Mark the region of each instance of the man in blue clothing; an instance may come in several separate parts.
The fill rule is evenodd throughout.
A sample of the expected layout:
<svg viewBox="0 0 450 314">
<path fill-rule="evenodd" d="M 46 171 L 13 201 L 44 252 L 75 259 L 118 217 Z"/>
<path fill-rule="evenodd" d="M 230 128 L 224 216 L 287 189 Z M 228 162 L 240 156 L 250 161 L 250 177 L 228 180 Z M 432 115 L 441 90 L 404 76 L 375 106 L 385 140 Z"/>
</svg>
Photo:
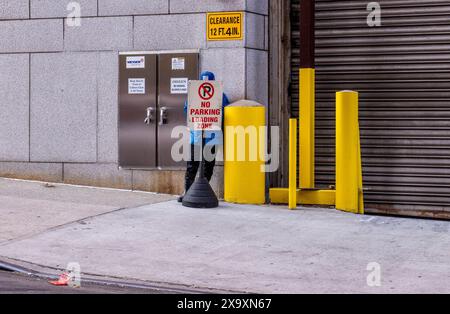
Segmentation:
<svg viewBox="0 0 450 314">
<path fill-rule="evenodd" d="M 187 167 L 185 177 L 185 193 L 188 191 L 194 182 L 200 165 L 200 159 L 197 152 L 201 152 L 202 138 L 202 132 L 191 130 L 190 136 L 191 152 L 191 156 L 190 161 L 187 162 Z M 217 151 L 217 146 L 222 144 L 223 137 L 221 131 L 204 131 L 203 145 L 206 151 L 210 151 L 212 155 L 204 159 L 204 174 L 207 180 L 210 181 L 212 177 L 216 161 L 215 158 Z M 215 76 L 212 72 L 206 71 L 200 74 L 200 80 L 209 81 L 215 81 Z M 229 98 L 223 93 L 223 102 L 222 104 L 223 108 L 229 105 Z M 186 100 L 184 107 L 184 110 L 187 115 L 188 105 Z M 178 202 L 183 202 L 183 196 L 179 196 Z"/>
</svg>

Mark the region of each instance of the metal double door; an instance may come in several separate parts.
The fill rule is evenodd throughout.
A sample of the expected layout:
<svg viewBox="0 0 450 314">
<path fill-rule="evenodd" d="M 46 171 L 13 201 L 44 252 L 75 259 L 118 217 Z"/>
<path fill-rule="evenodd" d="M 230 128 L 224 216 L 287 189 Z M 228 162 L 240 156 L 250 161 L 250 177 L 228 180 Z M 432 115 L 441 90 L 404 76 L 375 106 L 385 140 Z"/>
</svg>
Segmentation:
<svg viewBox="0 0 450 314">
<path fill-rule="evenodd" d="M 188 81 L 198 79 L 199 53 L 183 53 L 163 54 L 141 53 L 127 53 L 119 56 L 119 166 L 126 169 L 177 169 L 185 166 L 184 162 L 175 162 L 171 154 L 172 146 L 178 140 L 171 137 L 174 127 L 187 125 L 184 110 L 184 104 L 187 99 Z"/>
</svg>

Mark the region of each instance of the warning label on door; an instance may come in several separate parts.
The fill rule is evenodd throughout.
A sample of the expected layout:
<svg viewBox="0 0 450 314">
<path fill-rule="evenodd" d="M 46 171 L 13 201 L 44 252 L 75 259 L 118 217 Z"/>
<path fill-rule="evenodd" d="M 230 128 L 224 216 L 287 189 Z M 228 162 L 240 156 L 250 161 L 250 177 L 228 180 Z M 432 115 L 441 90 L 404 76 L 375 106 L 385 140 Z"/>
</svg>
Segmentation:
<svg viewBox="0 0 450 314">
<path fill-rule="evenodd" d="M 128 94 L 145 94 L 145 78 L 129 78 L 128 81 Z"/>
<path fill-rule="evenodd" d="M 187 121 L 188 127 L 192 130 L 221 130 L 222 126 L 222 110 L 223 92 L 222 83 L 215 81 L 189 81 L 188 106 L 189 104 Z"/>
<path fill-rule="evenodd" d="M 172 70 L 185 70 L 185 58 L 172 58 Z"/>
<path fill-rule="evenodd" d="M 207 41 L 243 40 L 243 24 L 244 14 L 241 12 L 222 12 L 218 13 L 207 13 Z"/>
<path fill-rule="evenodd" d="M 141 69 L 145 68 L 145 56 L 130 56 L 126 58 L 126 68 L 129 69 L 137 69 L 141 68 Z"/>
<path fill-rule="evenodd" d="M 188 92 L 188 78 L 171 78 L 171 94 L 187 94 Z"/>
</svg>

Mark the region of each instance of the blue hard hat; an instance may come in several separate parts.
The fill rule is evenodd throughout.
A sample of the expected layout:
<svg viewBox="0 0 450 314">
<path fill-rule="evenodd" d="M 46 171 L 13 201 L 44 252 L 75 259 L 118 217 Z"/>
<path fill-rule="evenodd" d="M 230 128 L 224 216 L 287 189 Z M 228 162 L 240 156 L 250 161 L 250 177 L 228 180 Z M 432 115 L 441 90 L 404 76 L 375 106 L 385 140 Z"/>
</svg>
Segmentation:
<svg viewBox="0 0 450 314">
<path fill-rule="evenodd" d="M 215 80 L 215 76 L 214 73 L 207 71 L 205 71 L 200 74 L 200 80 L 203 80 L 204 77 L 208 77 L 208 80 L 213 81 Z"/>
</svg>

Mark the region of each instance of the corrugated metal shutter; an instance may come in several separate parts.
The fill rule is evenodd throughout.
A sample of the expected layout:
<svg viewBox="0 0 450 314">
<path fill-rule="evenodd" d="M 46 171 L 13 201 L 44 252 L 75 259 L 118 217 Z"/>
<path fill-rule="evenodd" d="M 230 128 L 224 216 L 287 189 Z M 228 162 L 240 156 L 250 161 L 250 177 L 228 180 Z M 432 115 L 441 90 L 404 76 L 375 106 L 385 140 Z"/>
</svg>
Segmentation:
<svg viewBox="0 0 450 314">
<path fill-rule="evenodd" d="M 334 93 L 339 90 L 350 89 L 360 91 L 360 112 L 364 181 L 366 189 L 365 198 L 367 207 L 394 214 L 433 215 L 449 216 L 450 212 L 450 0 L 379 0 L 382 10 L 382 27 L 367 27 L 367 7 L 368 1 L 339 1 L 316 0 L 316 38 L 317 104 L 316 157 L 317 161 L 316 178 L 318 186 L 334 185 Z M 292 116 L 298 116 L 299 20 L 300 0 L 292 0 Z"/>
</svg>

